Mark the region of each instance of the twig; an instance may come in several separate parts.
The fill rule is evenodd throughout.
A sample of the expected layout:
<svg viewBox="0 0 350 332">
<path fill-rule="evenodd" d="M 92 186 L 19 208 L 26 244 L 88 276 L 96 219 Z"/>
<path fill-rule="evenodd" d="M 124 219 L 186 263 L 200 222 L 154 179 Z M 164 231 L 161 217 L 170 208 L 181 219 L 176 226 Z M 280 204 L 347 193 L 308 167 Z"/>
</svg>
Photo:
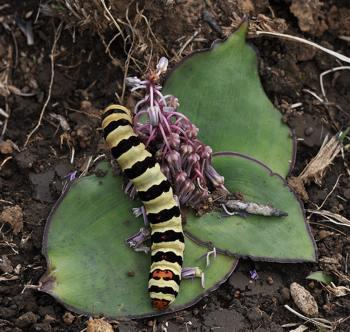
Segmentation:
<svg viewBox="0 0 350 332">
<path fill-rule="evenodd" d="M 198 29 L 197 31 L 195 31 L 193 35 L 185 42 L 179 51 L 176 55 L 177 57 L 181 57 L 182 54 L 185 49 L 189 44 L 193 42 L 193 41 L 199 33 Z"/>
<path fill-rule="evenodd" d="M 339 66 L 341 67 L 336 67 L 329 70 L 325 71 L 324 72 L 320 74 L 320 85 L 322 94 L 325 100 L 328 101 L 325 91 L 323 81 L 324 76 L 329 74 L 330 73 L 342 70 L 350 70 L 350 66 Z"/>
<path fill-rule="evenodd" d="M 345 62 L 350 63 L 350 58 L 346 56 L 332 50 L 326 48 L 316 43 L 307 40 L 303 38 L 298 37 L 291 35 L 274 32 L 262 31 L 257 31 L 254 33 L 258 36 L 263 35 L 278 37 L 284 39 L 293 41 L 297 41 L 301 43 L 303 43 L 316 48 L 335 57 L 340 60 Z"/>
<path fill-rule="evenodd" d="M 0 171 L 1 171 L 3 167 L 4 167 L 7 162 L 8 161 L 14 158 L 11 156 L 6 157 L 1 163 L 0 166 Z"/>
<path fill-rule="evenodd" d="M 26 147 L 31 137 L 37 130 L 40 126 L 46 109 L 51 98 L 51 94 L 54 80 L 54 78 L 55 58 L 56 46 L 61 34 L 62 28 L 63 23 L 61 22 L 58 28 L 55 33 L 54 40 L 50 55 L 51 65 L 51 74 L 49 86 L 48 95 L 46 100 L 42 108 L 39 119 L 36 126 L 32 130 L 27 137 L 25 142 L 24 147 Z"/>
<path fill-rule="evenodd" d="M 116 27 L 120 34 L 123 39 L 124 42 L 124 44 L 126 39 L 123 32 L 120 26 L 115 19 L 108 8 L 107 7 L 104 0 L 100 0 L 100 1 L 102 4 L 109 17 L 112 21 Z"/>
<path fill-rule="evenodd" d="M 320 206 L 316 208 L 318 209 L 316 210 L 320 210 L 324 205 L 328 199 L 334 191 L 336 188 L 339 182 L 341 176 L 343 176 L 343 174 L 340 174 L 337 179 L 332 189 L 327 195 Z"/>
</svg>

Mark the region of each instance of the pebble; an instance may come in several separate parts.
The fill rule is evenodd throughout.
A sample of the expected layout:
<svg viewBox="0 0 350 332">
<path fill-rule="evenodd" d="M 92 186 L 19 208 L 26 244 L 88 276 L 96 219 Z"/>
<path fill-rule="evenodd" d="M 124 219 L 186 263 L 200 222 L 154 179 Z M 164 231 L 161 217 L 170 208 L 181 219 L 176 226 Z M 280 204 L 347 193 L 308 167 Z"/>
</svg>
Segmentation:
<svg viewBox="0 0 350 332">
<path fill-rule="evenodd" d="M 27 327 L 37 322 L 39 317 L 35 314 L 32 312 L 27 312 L 25 313 L 16 319 L 15 324 L 18 327 L 22 328 Z"/>
<path fill-rule="evenodd" d="M 294 281 L 290 286 L 290 292 L 294 302 L 296 305 L 305 315 L 310 316 L 316 316 L 318 313 L 318 306 L 315 299 L 314 298 L 309 291 L 308 291 L 303 287 Z"/>
<path fill-rule="evenodd" d="M 0 259 L 0 270 L 4 273 L 11 273 L 13 270 L 12 264 L 11 262 L 6 255 L 2 255 L 2 257 Z"/>
<path fill-rule="evenodd" d="M 71 325 L 75 319 L 75 317 L 72 313 L 68 312 L 65 312 L 65 313 L 62 318 L 65 324 L 67 325 Z"/>
<path fill-rule="evenodd" d="M 266 279 L 266 282 L 270 285 L 272 285 L 274 282 L 272 277 L 270 276 L 269 275 Z"/>
<path fill-rule="evenodd" d="M 329 231 L 323 230 L 321 230 L 318 235 L 319 235 L 319 239 L 322 240 L 334 234 L 334 233 Z"/>
</svg>

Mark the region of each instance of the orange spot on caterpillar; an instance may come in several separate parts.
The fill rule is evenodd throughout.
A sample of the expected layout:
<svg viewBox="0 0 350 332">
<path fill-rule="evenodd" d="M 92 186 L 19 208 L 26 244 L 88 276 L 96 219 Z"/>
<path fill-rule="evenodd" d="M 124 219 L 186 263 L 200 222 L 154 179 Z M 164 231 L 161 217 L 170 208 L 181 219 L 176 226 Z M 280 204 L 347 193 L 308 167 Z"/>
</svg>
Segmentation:
<svg viewBox="0 0 350 332">
<path fill-rule="evenodd" d="M 170 302 L 170 301 L 163 299 L 152 299 L 152 304 L 153 308 L 159 310 L 163 310 L 167 308 Z"/>
<path fill-rule="evenodd" d="M 172 271 L 168 270 L 163 270 L 157 269 L 155 270 L 154 270 L 152 274 L 152 278 L 153 278 L 157 280 L 161 279 L 166 280 L 172 280 L 174 275 Z"/>
</svg>

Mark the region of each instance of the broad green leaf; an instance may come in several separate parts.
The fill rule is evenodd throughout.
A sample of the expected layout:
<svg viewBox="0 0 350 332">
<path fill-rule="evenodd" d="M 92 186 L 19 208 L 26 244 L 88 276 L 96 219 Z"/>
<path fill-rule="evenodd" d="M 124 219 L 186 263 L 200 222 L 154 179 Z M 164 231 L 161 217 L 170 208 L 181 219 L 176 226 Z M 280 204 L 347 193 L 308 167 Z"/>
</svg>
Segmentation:
<svg viewBox="0 0 350 332">
<path fill-rule="evenodd" d="M 252 48 L 246 44 L 245 39 L 247 28 L 247 23 L 243 23 L 239 29 L 225 41 L 206 51 L 198 52 L 188 57 L 174 69 L 165 83 L 164 90 L 166 94 L 173 94 L 179 99 L 181 111 L 200 129 L 199 136 L 202 141 L 212 147 L 214 151 L 236 151 L 250 156 L 263 162 L 275 172 L 283 176 L 287 175 L 293 159 L 293 142 L 290 131 L 281 121 L 281 115 L 266 96 L 260 82 L 257 69 L 257 58 Z"/>
<path fill-rule="evenodd" d="M 202 242 L 209 242 L 216 247 L 240 256 L 261 260 L 281 262 L 315 261 L 316 257 L 314 241 L 305 220 L 302 206 L 284 180 L 261 163 L 239 154 L 233 154 L 229 156 L 215 157 L 213 163 L 218 172 L 225 177 L 225 186 L 233 193 L 238 192 L 244 195 L 245 200 L 265 204 L 271 204 L 272 206 L 288 213 L 288 217 L 273 217 L 251 216 L 244 218 L 236 216 L 223 217 L 216 213 L 207 214 L 199 218 L 192 215 L 187 216 L 187 222 L 185 230 L 191 234 L 192 238 L 196 238 Z"/>
<path fill-rule="evenodd" d="M 317 271 L 310 274 L 310 275 L 306 277 L 306 279 L 313 280 L 327 284 L 327 285 L 332 283 L 333 282 L 333 278 L 328 274 L 322 271 Z"/>
<path fill-rule="evenodd" d="M 110 168 L 105 163 L 98 167 L 108 171 L 104 177 L 91 176 L 82 178 L 75 182 L 53 210 L 49 218 L 45 231 L 43 252 L 48 261 L 48 271 L 41 281 L 43 283 L 42 290 L 52 295 L 73 311 L 112 317 L 141 317 L 157 315 L 151 307 L 147 289 L 150 261 L 150 255 L 135 252 L 126 246 L 125 239 L 138 231 L 143 224 L 141 219 L 135 219 L 130 210 L 138 204 L 130 200 L 122 191 L 122 181 L 120 177 L 113 176 Z M 199 266 L 204 270 L 206 289 L 201 289 L 200 280 L 184 280 L 181 285 L 179 296 L 170 308 L 171 312 L 191 305 L 217 287 L 231 274 L 237 262 L 235 258 L 219 255 L 207 269 L 205 258 L 208 249 L 199 246 L 190 240 L 186 239 L 184 267 Z"/>
</svg>

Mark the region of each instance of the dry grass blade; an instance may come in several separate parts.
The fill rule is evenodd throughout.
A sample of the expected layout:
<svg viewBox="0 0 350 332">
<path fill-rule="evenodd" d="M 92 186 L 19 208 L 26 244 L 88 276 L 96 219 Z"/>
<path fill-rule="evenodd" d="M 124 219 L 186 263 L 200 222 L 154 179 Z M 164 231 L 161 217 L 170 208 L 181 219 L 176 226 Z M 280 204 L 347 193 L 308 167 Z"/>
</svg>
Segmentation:
<svg viewBox="0 0 350 332">
<path fill-rule="evenodd" d="M 332 330 L 334 329 L 334 325 L 332 322 L 325 319 L 319 318 L 310 318 L 305 316 L 293 309 L 289 306 L 288 305 L 284 305 L 284 307 L 292 313 L 294 314 L 305 321 L 306 322 L 310 322 L 316 326 L 322 328 L 324 328 L 328 330 Z"/>
<path fill-rule="evenodd" d="M 334 159 L 339 153 L 342 147 L 342 143 L 339 137 L 341 135 L 335 135 L 330 139 L 326 138 L 323 143 L 318 153 L 309 163 L 304 169 L 299 176 L 300 180 L 301 180 L 305 183 L 308 183 L 313 180 L 316 184 L 320 185 L 323 177 L 327 169 Z"/>
<path fill-rule="evenodd" d="M 39 119 L 36 125 L 33 129 L 28 135 L 25 142 L 24 147 L 26 147 L 29 142 L 29 141 L 33 134 L 37 131 L 40 126 L 46 109 L 51 98 L 52 86 L 53 86 L 55 70 L 55 56 L 57 43 L 60 37 L 63 23 L 61 22 L 58 28 L 55 33 L 54 40 L 50 55 L 51 65 L 51 74 L 48 92 L 48 95 L 40 113 Z"/>
<path fill-rule="evenodd" d="M 324 86 L 323 81 L 324 76 L 337 71 L 348 70 L 350 70 L 350 66 L 342 66 L 338 67 L 332 68 L 328 70 L 321 73 L 320 78 L 320 85 L 323 97 L 327 102 L 327 99 Z"/>
<path fill-rule="evenodd" d="M 338 59 L 345 62 L 350 63 L 350 58 L 339 53 L 326 48 L 316 43 L 307 40 L 303 38 L 298 37 L 291 35 L 274 32 L 262 31 L 256 31 L 255 33 L 257 36 L 264 35 L 270 36 L 277 37 L 288 40 L 295 41 L 314 47 L 337 58 Z"/>
<path fill-rule="evenodd" d="M 341 152 L 343 145 L 343 140 L 348 130 L 344 132 L 341 132 L 329 139 L 326 137 L 319 151 L 315 157 L 309 162 L 298 177 L 290 177 L 288 181 L 290 185 L 304 200 L 308 200 L 308 195 L 303 184 L 307 184 L 313 181 L 320 186 L 324 176 L 327 170 L 332 163 L 336 156 Z"/>
<path fill-rule="evenodd" d="M 325 218 L 325 221 L 328 221 L 335 224 L 345 226 L 350 227 L 350 220 L 338 214 L 325 210 L 307 210 L 307 212 L 314 214 L 319 215 Z"/>
</svg>

